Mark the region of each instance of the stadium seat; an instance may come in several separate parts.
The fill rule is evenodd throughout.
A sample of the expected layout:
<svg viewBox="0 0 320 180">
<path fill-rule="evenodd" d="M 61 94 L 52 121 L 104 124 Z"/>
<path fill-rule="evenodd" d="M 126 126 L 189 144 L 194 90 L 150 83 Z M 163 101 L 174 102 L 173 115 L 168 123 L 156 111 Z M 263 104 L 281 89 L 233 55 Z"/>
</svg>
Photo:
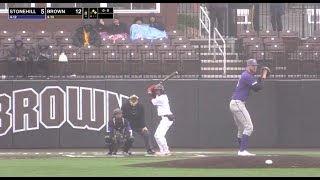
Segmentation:
<svg viewBox="0 0 320 180">
<path fill-rule="evenodd" d="M 313 47 L 313 51 L 319 53 L 320 51 L 320 45 L 314 45 Z"/>
<path fill-rule="evenodd" d="M 315 37 L 308 37 L 305 42 L 305 44 L 309 44 L 313 46 L 316 46 L 320 44 L 320 36 L 319 38 Z"/>
<path fill-rule="evenodd" d="M 143 38 L 139 38 L 134 40 L 131 42 L 137 46 L 142 46 L 146 44 L 149 44 L 151 41 L 147 39 Z"/>
<path fill-rule="evenodd" d="M 288 53 L 287 68 L 287 75 L 300 75 L 301 73 L 301 62 L 303 58 L 302 55 L 304 54 L 300 52 L 290 52 L 292 53 Z"/>
<path fill-rule="evenodd" d="M 170 30 L 172 31 L 168 31 L 167 34 L 169 39 L 174 39 L 179 36 L 183 35 L 183 33 L 177 30 Z"/>
<path fill-rule="evenodd" d="M 262 41 L 262 39 L 258 37 L 246 37 L 248 38 L 243 38 L 243 45 L 246 46 L 251 46 L 255 44 L 261 43 Z"/>
<path fill-rule="evenodd" d="M 52 39 L 53 35 L 52 37 L 52 32 L 44 31 L 46 30 L 43 30 L 35 32 L 34 37 L 38 40 L 43 39 L 41 38 L 45 38 Z"/>
<path fill-rule="evenodd" d="M 100 52 L 103 54 L 106 54 L 112 52 L 117 52 L 118 54 L 118 47 L 117 46 L 112 44 L 108 44 L 108 45 L 103 46 L 100 48 Z"/>
<path fill-rule="evenodd" d="M 178 46 L 176 46 L 176 50 L 179 51 L 190 51 L 195 50 L 195 48 L 189 44 L 182 44 Z"/>
<path fill-rule="evenodd" d="M 123 45 L 124 44 L 129 44 L 130 42 L 131 41 L 127 38 L 123 38 L 115 40 L 115 44 L 119 46 Z"/>
<path fill-rule="evenodd" d="M 314 31 L 313 36 L 314 37 L 320 38 L 320 31 Z"/>
<path fill-rule="evenodd" d="M 56 42 L 57 45 L 60 45 L 61 42 L 60 42 L 62 39 L 71 37 L 71 32 L 66 31 L 62 30 L 59 31 L 58 31 L 54 34 L 54 38 Z"/>
<path fill-rule="evenodd" d="M 179 37 L 177 37 L 171 41 L 171 45 L 173 46 L 177 46 L 185 44 L 190 44 L 190 40 L 185 37 L 181 36 Z"/>
<path fill-rule="evenodd" d="M 260 31 L 259 33 L 260 37 L 264 39 L 265 38 L 278 37 L 278 32 L 276 31 L 272 31 L 267 30 L 263 31 Z"/>
<path fill-rule="evenodd" d="M 80 52 L 80 48 L 72 45 L 67 45 L 69 46 L 65 46 L 61 48 L 61 52 L 63 52 L 67 54 L 67 53 Z"/>
<path fill-rule="evenodd" d="M 237 38 L 244 38 L 253 37 L 257 36 L 256 32 L 252 30 L 245 30 L 247 31 L 242 31 L 238 32 L 237 36 L 239 37 Z"/>
<path fill-rule="evenodd" d="M 175 51 L 167 51 L 163 53 L 161 53 L 161 59 L 163 63 L 162 64 L 162 70 L 163 74 L 170 74 L 178 69 L 179 69 L 180 64 L 179 63 L 178 57 Z"/>
<path fill-rule="evenodd" d="M 9 75 L 9 71 L 7 59 L 5 55 L 2 55 L 6 53 L 2 52 L 1 51 L 0 60 L 0 75 L 7 75 L 7 76 Z M 6 51 L 6 49 L 1 49 L 4 51 Z"/>
<path fill-rule="evenodd" d="M 292 52 L 296 51 L 300 43 L 299 32 L 288 30 L 284 31 L 281 31 L 280 34 L 281 39 L 282 37 L 283 43 L 284 43 L 286 47 L 286 51 L 291 52 Z"/>
<path fill-rule="evenodd" d="M 260 51 L 264 51 L 264 45 L 262 43 L 258 43 L 256 44 L 252 44 L 252 46 L 248 47 L 249 54 L 251 52 Z"/>
<path fill-rule="evenodd" d="M 1 49 L 2 48 L 4 48 L 4 49 L 9 47 L 13 45 L 14 43 L 14 39 L 10 37 L 6 37 L 8 38 L 3 39 L 1 43 L 2 45 Z"/>
<path fill-rule="evenodd" d="M 100 48 L 94 46 L 90 46 L 91 45 L 87 46 L 82 46 L 80 49 L 81 54 L 85 57 L 83 58 L 86 59 L 91 52 L 100 52 Z"/>
<path fill-rule="evenodd" d="M 143 54 L 142 53 L 143 64 L 144 74 L 147 75 L 161 75 L 161 61 L 156 51 L 152 51 L 151 53 L 150 51 Z"/>
<path fill-rule="evenodd" d="M 263 40 L 265 45 L 270 46 L 268 45 L 277 44 L 283 44 L 283 40 L 281 38 L 275 37 L 269 37 L 267 38 L 266 38 Z"/>
<path fill-rule="evenodd" d="M 174 51 L 175 49 L 171 46 L 168 44 L 164 44 L 162 45 L 157 47 L 157 50 L 159 53 L 169 51 Z"/>
<path fill-rule="evenodd" d="M 314 46 L 311 44 L 305 44 L 303 45 L 298 47 L 298 51 L 303 52 L 309 52 L 314 50 Z"/>
<path fill-rule="evenodd" d="M 70 48 L 65 48 L 61 51 L 65 52 L 66 56 L 68 57 L 67 72 L 69 74 L 83 75 L 84 73 L 84 59 L 82 54 L 80 53 L 79 48 L 76 48 L 72 47 Z"/>
<path fill-rule="evenodd" d="M 123 44 L 120 46 L 118 46 L 120 54 L 121 53 L 128 53 L 130 51 L 137 51 L 137 46 L 136 48 L 135 44 L 131 44 L 127 43 L 129 44 Z"/>
<path fill-rule="evenodd" d="M 104 63 L 103 54 L 98 52 L 90 52 L 88 56 L 88 58 L 86 58 L 86 67 L 85 69 L 86 75 L 104 75 L 104 69 L 105 65 Z"/>
<path fill-rule="evenodd" d="M 156 52 L 156 48 L 153 44 L 149 45 L 151 44 L 146 44 L 142 46 L 138 46 L 138 52 L 142 53 L 142 54 L 150 52 Z"/>
<path fill-rule="evenodd" d="M 32 45 L 36 43 L 37 43 L 37 41 L 29 37 L 27 37 L 23 38 L 23 40 L 24 44 L 27 49 L 31 48 Z"/>
<path fill-rule="evenodd" d="M 103 46 L 110 45 L 114 44 L 114 41 L 110 39 L 102 38 L 101 45 Z"/>
<path fill-rule="evenodd" d="M 122 55 L 124 62 L 124 72 L 125 74 L 134 75 L 139 75 L 143 74 L 143 61 L 140 55 L 137 51 L 133 51 L 129 50 L 128 53 L 122 53 Z"/>
<path fill-rule="evenodd" d="M 286 59 L 285 50 L 285 46 L 282 44 L 273 44 L 269 46 L 266 46 L 266 50 L 265 51 L 271 54 L 272 54 L 273 61 L 274 63 L 273 65 L 277 66 L 279 66 L 277 67 L 282 66 L 282 67 L 286 65 Z"/>
<path fill-rule="evenodd" d="M 72 45 L 73 41 L 71 38 L 66 37 L 64 38 L 63 38 L 59 40 L 59 44 L 61 47 L 62 48 L 66 46 Z"/>
<path fill-rule="evenodd" d="M 32 38 L 30 39 L 34 38 L 34 36 L 33 32 L 28 32 L 30 31 L 22 30 L 24 31 L 20 31 L 16 33 L 16 36 L 21 36 L 23 38 Z"/>
<path fill-rule="evenodd" d="M 258 63 L 259 64 L 263 64 L 263 63 L 265 60 L 265 53 L 262 51 L 253 51 L 249 53 L 247 58 L 245 59 L 256 59 Z"/>
<path fill-rule="evenodd" d="M 270 52 L 271 53 L 284 53 L 285 51 L 285 46 L 282 44 L 272 44 L 267 46 L 266 47 L 266 51 Z"/>
<path fill-rule="evenodd" d="M 179 55 L 180 62 L 180 66 L 179 71 L 181 74 L 182 75 L 199 75 L 201 71 L 201 62 L 199 59 L 197 54 L 195 50 L 191 51 L 180 51 L 178 55 Z"/>
<path fill-rule="evenodd" d="M 284 31 L 280 31 L 280 34 L 279 32 L 280 37 L 285 38 L 299 38 L 299 32 L 290 30 L 286 30 Z"/>
<path fill-rule="evenodd" d="M 123 64 L 124 62 L 117 52 L 110 52 L 105 54 L 104 53 L 105 65 L 105 74 L 108 75 L 123 75 Z"/>
<path fill-rule="evenodd" d="M 14 33 L 4 30 L 0 31 L 0 45 L 2 45 L 4 39 L 10 38 L 14 38 L 15 37 Z"/>
<path fill-rule="evenodd" d="M 318 73 L 318 61 L 319 57 L 318 53 L 314 52 L 305 52 L 304 54 L 303 52 L 302 62 L 301 60 L 302 68 L 302 74 L 305 75 L 317 75 Z"/>
<path fill-rule="evenodd" d="M 60 48 L 61 47 L 54 46 L 50 46 L 50 50 L 52 54 L 52 57 L 50 62 L 49 63 L 49 69 L 50 75 L 59 75 L 61 73 L 61 69 L 63 69 L 59 64 Z"/>
<path fill-rule="evenodd" d="M 153 39 L 152 44 L 154 44 L 156 46 L 161 46 L 163 44 L 169 44 L 170 42 L 168 38 L 158 38 L 154 40 Z"/>
</svg>

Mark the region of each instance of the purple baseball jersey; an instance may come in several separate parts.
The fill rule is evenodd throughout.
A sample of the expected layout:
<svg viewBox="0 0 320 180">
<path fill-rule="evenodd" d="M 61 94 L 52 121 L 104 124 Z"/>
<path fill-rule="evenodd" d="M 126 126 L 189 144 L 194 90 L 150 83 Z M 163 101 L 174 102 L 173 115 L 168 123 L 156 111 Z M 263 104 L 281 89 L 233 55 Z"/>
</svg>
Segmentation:
<svg viewBox="0 0 320 180">
<path fill-rule="evenodd" d="M 241 74 L 239 81 L 238 79 L 238 81 L 237 85 L 233 93 L 232 98 L 234 100 L 240 100 L 244 102 L 248 100 L 249 94 L 252 86 L 256 84 L 257 82 L 254 77 L 254 74 L 251 73 L 246 70 Z"/>
</svg>

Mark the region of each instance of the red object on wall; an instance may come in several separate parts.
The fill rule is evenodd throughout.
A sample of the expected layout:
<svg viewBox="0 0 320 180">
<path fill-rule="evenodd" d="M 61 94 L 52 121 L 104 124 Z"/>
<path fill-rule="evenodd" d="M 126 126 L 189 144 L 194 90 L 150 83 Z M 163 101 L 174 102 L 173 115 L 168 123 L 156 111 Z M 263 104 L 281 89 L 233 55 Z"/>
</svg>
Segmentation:
<svg viewBox="0 0 320 180">
<path fill-rule="evenodd" d="M 198 3 L 194 3 L 193 5 L 194 9 L 194 13 L 197 13 L 198 7 L 197 8 L 198 4 L 197 6 Z"/>
</svg>

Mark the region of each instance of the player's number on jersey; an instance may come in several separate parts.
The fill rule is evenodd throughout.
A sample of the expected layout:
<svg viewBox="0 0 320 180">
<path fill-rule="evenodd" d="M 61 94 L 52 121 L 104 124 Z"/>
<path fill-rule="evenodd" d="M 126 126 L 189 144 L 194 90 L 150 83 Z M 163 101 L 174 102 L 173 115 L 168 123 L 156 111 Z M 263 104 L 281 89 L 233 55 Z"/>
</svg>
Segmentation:
<svg viewBox="0 0 320 180">
<path fill-rule="evenodd" d="M 83 10 L 79 9 L 76 9 L 76 14 L 81 14 L 81 11 Z"/>
<path fill-rule="evenodd" d="M 239 84 L 241 77 L 240 77 L 237 84 L 237 88 L 239 85 Z"/>
<path fill-rule="evenodd" d="M 45 9 L 41 9 L 41 14 L 44 14 L 45 13 Z"/>
</svg>

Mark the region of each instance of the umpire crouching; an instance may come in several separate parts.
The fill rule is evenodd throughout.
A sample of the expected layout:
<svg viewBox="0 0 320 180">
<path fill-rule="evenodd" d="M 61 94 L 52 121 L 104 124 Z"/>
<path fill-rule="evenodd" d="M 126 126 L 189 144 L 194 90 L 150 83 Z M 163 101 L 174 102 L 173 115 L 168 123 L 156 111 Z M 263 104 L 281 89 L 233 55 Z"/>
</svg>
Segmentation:
<svg viewBox="0 0 320 180">
<path fill-rule="evenodd" d="M 145 147 L 147 151 L 147 154 L 152 155 L 156 154 L 153 150 L 152 144 L 151 142 L 149 130 L 147 128 L 145 124 L 145 119 L 144 106 L 139 101 L 139 97 L 135 95 L 131 95 L 129 98 L 128 102 L 122 105 L 121 110 L 122 108 L 123 113 L 123 117 L 129 121 L 132 129 L 134 131 L 140 135 L 144 137 Z"/>
</svg>

